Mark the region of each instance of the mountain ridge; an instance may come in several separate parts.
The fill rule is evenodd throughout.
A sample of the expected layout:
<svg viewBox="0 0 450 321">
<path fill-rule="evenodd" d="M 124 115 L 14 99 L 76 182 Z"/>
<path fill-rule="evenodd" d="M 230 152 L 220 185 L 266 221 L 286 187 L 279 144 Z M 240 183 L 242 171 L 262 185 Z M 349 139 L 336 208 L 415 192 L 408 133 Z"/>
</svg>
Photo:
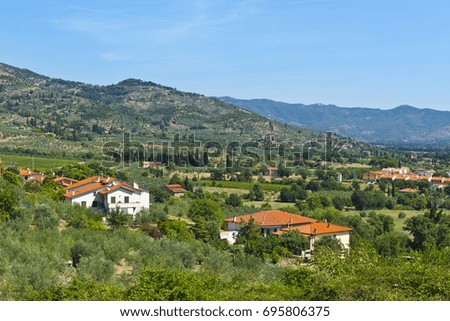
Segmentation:
<svg viewBox="0 0 450 321">
<path fill-rule="evenodd" d="M 292 126 L 265 117 L 241 107 L 223 102 L 216 98 L 194 93 L 184 92 L 149 81 L 130 78 L 111 85 L 93 85 L 80 82 L 52 78 L 27 70 L 0 63 L 0 139 L 0 150 L 15 151 L 19 150 L 42 155 L 50 153 L 51 148 L 60 148 L 65 155 L 68 149 L 90 151 L 90 143 L 97 143 L 97 151 L 105 141 L 117 140 L 126 132 L 143 141 L 157 142 L 170 140 L 176 134 L 180 134 L 182 139 L 187 139 L 187 135 L 196 134 L 196 140 L 205 142 L 210 141 L 228 144 L 232 142 L 262 142 L 268 134 L 278 142 L 296 142 L 300 145 L 312 140 L 319 141 L 325 139 L 326 133 Z M 353 146 L 364 148 L 373 148 L 365 144 L 352 141 Z M 71 141 L 70 147 L 61 147 L 63 141 Z M 50 149 L 48 137 L 54 137 L 53 144 Z M 42 139 L 37 141 L 39 134 Z"/>
<path fill-rule="evenodd" d="M 342 136 L 347 136 L 367 143 L 400 146 L 438 146 L 442 144 L 450 146 L 450 112 L 436 110 L 429 108 L 419 108 L 408 105 L 402 105 L 387 110 L 378 108 L 358 107 L 341 107 L 334 105 L 312 104 L 312 105 L 284 103 L 267 99 L 252 99 L 248 100 L 232 98 L 233 97 L 219 97 L 222 101 L 233 104 L 273 119 L 293 125 L 321 131 L 330 131 Z"/>
</svg>

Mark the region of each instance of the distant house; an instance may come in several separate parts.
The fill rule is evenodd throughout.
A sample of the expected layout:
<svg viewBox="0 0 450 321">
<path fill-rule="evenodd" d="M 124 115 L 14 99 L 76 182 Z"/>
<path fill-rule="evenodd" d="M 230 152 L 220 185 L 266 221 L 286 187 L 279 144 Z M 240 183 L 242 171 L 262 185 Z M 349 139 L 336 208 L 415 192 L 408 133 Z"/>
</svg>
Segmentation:
<svg viewBox="0 0 450 321">
<path fill-rule="evenodd" d="M 410 188 L 406 188 L 398 190 L 398 193 L 409 194 L 419 193 L 418 192 L 418 191 L 414 189 Z"/>
<path fill-rule="evenodd" d="M 342 173 L 338 172 L 336 174 L 336 179 L 338 182 L 342 182 L 343 181 L 343 177 Z"/>
<path fill-rule="evenodd" d="M 238 231 L 227 231 L 221 230 L 220 233 L 220 239 L 222 240 L 226 240 L 228 244 L 233 245 L 231 244 L 235 244 L 236 239 L 238 235 Z"/>
<path fill-rule="evenodd" d="M 402 174 L 383 174 L 380 179 L 393 181 L 397 180 L 408 181 L 416 181 L 425 180 L 429 182 L 431 182 L 431 176 L 423 176 L 416 174 L 410 174 L 406 175 Z"/>
<path fill-rule="evenodd" d="M 121 181 L 115 178 L 110 177 L 106 177 L 94 176 L 79 181 L 70 185 L 66 188 L 67 192 L 71 192 L 71 191 L 80 189 L 81 188 L 87 187 L 94 184 L 99 183 L 103 185 L 106 185 L 111 183 L 115 183 L 117 184 L 121 182 Z"/>
<path fill-rule="evenodd" d="M 25 180 L 25 183 L 37 182 L 38 184 L 42 184 L 46 176 L 42 174 L 36 174 L 38 175 L 33 175 L 29 178 Z"/>
<path fill-rule="evenodd" d="M 385 179 L 390 179 L 394 180 L 397 179 L 401 179 L 402 177 L 406 177 L 409 173 L 409 168 L 405 167 L 397 168 L 390 167 L 392 168 L 383 168 L 382 170 L 378 171 L 372 171 L 363 173 L 363 180 L 367 182 L 375 182 L 376 180 L 384 178 Z"/>
<path fill-rule="evenodd" d="M 352 228 L 337 225 L 324 222 L 317 222 L 315 223 L 283 229 L 275 234 L 280 235 L 287 231 L 296 230 L 301 234 L 309 238 L 310 244 L 310 250 L 314 250 L 314 246 L 317 241 L 321 238 L 325 236 L 329 236 L 338 240 L 342 245 L 345 249 L 349 249 L 350 245 L 350 233 L 352 230 Z"/>
<path fill-rule="evenodd" d="M 104 197 L 103 206 L 108 213 L 117 208 L 119 208 L 123 212 L 134 216 L 137 213 L 143 209 L 148 209 L 150 205 L 149 200 L 149 192 L 145 190 L 140 189 L 137 184 L 129 185 L 123 182 L 122 183 L 110 185 L 97 192 Z"/>
<path fill-rule="evenodd" d="M 316 220 L 298 215 L 277 210 L 268 210 L 246 215 L 230 218 L 225 219 L 227 226 L 227 231 L 238 231 L 242 222 L 248 223 L 252 219 L 259 225 L 261 226 L 261 231 L 264 236 L 271 233 L 276 232 L 284 228 L 306 224 L 310 224 L 316 222 Z"/>
<path fill-rule="evenodd" d="M 180 184 L 169 184 L 165 186 L 169 193 L 173 196 L 182 196 L 189 191 L 185 190 Z"/>
<path fill-rule="evenodd" d="M 387 173 L 380 171 L 371 171 L 367 172 L 364 172 L 363 175 L 363 180 L 366 181 L 376 181 L 376 180 L 381 178 L 382 174 L 383 175 Z"/>
<path fill-rule="evenodd" d="M 416 174 L 422 176 L 427 176 L 429 177 L 433 175 L 435 171 L 434 170 L 430 170 L 421 168 L 414 170 L 414 174 Z"/>
<path fill-rule="evenodd" d="M 433 184 L 430 186 L 430 190 L 443 190 L 449 185 L 445 184 L 441 184 L 437 183 L 439 184 Z"/>
<path fill-rule="evenodd" d="M 277 167 L 268 167 L 266 171 L 265 172 L 266 175 L 271 176 L 276 173 L 278 172 L 279 168 Z"/>
<path fill-rule="evenodd" d="M 56 183 L 56 184 L 60 185 L 64 187 L 68 187 L 74 184 L 80 182 L 77 180 L 66 177 L 58 176 L 53 179 Z"/>
<path fill-rule="evenodd" d="M 431 178 L 431 182 L 436 184 L 443 183 L 447 180 L 446 179 L 445 177 L 432 176 Z"/>
<path fill-rule="evenodd" d="M 141 165 L 143 169 L 144 168 L 158 168 L 162 167 L 162 163 L 161 162 L 151 161 L 143 161 Z"/>
<path fill-rule="evenodd" d="M 118 207 L 123 212 L 134 216 L 143 209 L 147 209 L 150 207 L 149 194 L 147 190 L 142 189 L 136 184 L 130 185 L 122 181 L 112 178 L 103 178 L 98 176 L 94 176 L 78 182 L 66 187 L 65 199 L 72 204 L 77 204 L 91 208 L 94 210 L 101 210 L 106 212 L 110 212 Z"/>
<path fill-rule="evenodd" d="M 28 169 L 27 170 L 19 169 L 19 174 L 25 181 L 38 175 L 40 175 L 41 174 L 32 171 Z"/>
<path fill-rule="evenodd" d="M 288 231 L 295 230 L 307 237 L 310 241 L 310 250 L 314 250 L 314 245 L 317 240 L 324 236 L 330 236 L 339 240 L 345 249 L 349 249 L 351 228 L 336 225 L 325 222 L 317 222 L 317 220 L 298 215 L 277 210 L 268 210 L 246 215 L 224 219 L 227 226 L 227 231 L 232 232 L 239 231 L 241 223 L 248 223 L 252 218 L 261 228 L 261 233 L 265 236 L 269 234 L 281 235 Z M 221 239 L 234 240 L 237 234 L 227 234 L 221 232 Z"/>
<path fill-rule="evenodd" d="M 409 174 L 410 170 L 408 167 L 404 167 L 398 168 L 391 167 L 387 168 L 384 168 L 380 171 L 391 174 L 405 174 L 403 175 Z"/>
</svg>

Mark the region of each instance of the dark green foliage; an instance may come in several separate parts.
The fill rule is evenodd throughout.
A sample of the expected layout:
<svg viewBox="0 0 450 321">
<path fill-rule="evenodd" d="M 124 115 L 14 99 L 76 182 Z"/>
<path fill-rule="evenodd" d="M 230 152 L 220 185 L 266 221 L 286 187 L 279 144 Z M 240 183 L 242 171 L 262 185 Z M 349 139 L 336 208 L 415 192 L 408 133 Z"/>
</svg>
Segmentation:
<svg viewBox="0 0 450 321">
<path fill-rule="evenodd" d="M 367 222 L 374 228 L 375 236 L 378 236 L 385 233 L 389 233 L 393 231 L 394 224 L 394 220 L 391 216 L 382 214 L 376 214 L 371 216 L 370 216 Z"/>
<path fill-rule="evenodd" d="M 170 194 L 169 193 L 166 189 L 160 188 L 151 188 L 153 189 L 149 189 L 151 200 L 152 198 L 152 202 L 160 203 L 164 203 L 166 200 L 170 198 Z"/>
<path fill-rule="evenodd" d="M 9 220 L 11 214 L 13 210 L 19 203 L 19 192 L 17 186 L 12 184 L 9 182 L 0 179 L 0 223 Z"/>
<path fill-rule="evenodd" d="M 163 268 L 154 270 L 148 269 L 144 270 L 135 281 L 133 286 L 126 291 L 126 296 L 129 300 L 148 301 L 191 301 L 210 300 L 214 298 L 214 293 L 211 293 L 212 285 L 216 284 L 220 281 L 214 276 L 207 277 L 206 275 L 197 275 L 191 272 L 176 270 L 171 271 Z"/>
<path fill-rule="evenodd" d="M 385 233 L 380 235 L 376 237 L 374 241 L 374 245 L 378 253 L 387 257 L 396 257 L 403 253 L 407 251 L 408 238 L 405 234 L 396 232 Z"/>
<path fill-rule="evenodd" d="M 337 252 L 341 250 L 342 248 L 342 244 L 337 239 L 332 237 L 333 236 L 322 236 L 315 244 L 315 250 L 319 252 L 321 247 L 326 247 Z"/>
<path fill-rule="evenodd" d="M 279 198 L 281 202 L 295 202 L 298 200 L 304 200 L 308 197 L 308 193 L 305 189 L 301 188 L 298 184 L 294 183 L 291 187 L 290 189 L 284 188 L 280 191 L 280 195 Z"/>
<path fill-rule="evenodd" d="M 159 229 L 165 237 L 170 238 L 174 238 L 180 241 L 185 241 L 193 238 L 193 234 L 191 233 L 188 225 L 185 221 L 179 220 L 168 220 L 166 221 L 158 221 L 158 227 Z"/>
<path fill-rule="evenodd" d="M 167 214 L 161 206 L 153 205 L 148 209 L 144 209 L 140 211 L 137 215 L 135 220 L 137 224 L 153 223 L 157 223 L 159 221 L 163 221 L 167 220 L 168 215 Z"/>
<path fill-rule="evenodd" d="M 3 179 L 8 182 L 12 184 L 17 186 L 21 186 L 20 176 L 17 174 L 11 171 L 5 171 L 2 175 Z"/>
<path fill-rule="evenodd" d="M 29 295 L 27 299 L 31 301 L 119 301 L 125 299 L 123 291 L 120 287 L 109 284 L 99 283 L 92 280 L 83 281 L 76 278 L 69 286 L 58 285 L 42 291 L 40 292 L 35 292 Z"/>
<path fill-rule="evenodd" d="M 442 248 L 450 246 L 450 216 L 442 214 L 442 209 L 439 209 L 434 205 L 427 214 L 406 218 L 404 229 L 410 232 L 413 237 L 412 245 L 414 249 L 425 250 L 431 246 L 437 246 L 438 248 Z"/>
<path fill-rule="evenodd" d="M 235 207 L 241 207 L 243 204 L 242 199 L 238 194 L 232 193 L 225 199 L 225 204 Z"/>
<path fill-rule="evenodd" d="M 300 255 L 302 251 L 308 248 L 309 248 L 309 241 L 305 236 L 301 235 L 298 231 L 292 230 L 293 231 L 288 231 L 284 233 L 279 237 L 280 245 L 284 247 L 290 252 L 295 255 Z"/>
<path fill-rule="evenodd" d="M 224 215 L 220 206 L 218 203 L 210 199 L 196 199 L 189 209 L 188 216 L 196 223 L 192 228 L 196 237 L 205 241 L 217 242 L 219 233 L 220 226 L 223 224 Z"/>
<path fill-rule="evenodd" d="M 195 197 L 202 199 L 206 197 L 206 195 L 202 187 L 197 187 L 194 192 Z"/>
<path fill-rule="evenodd" d="M 265 196 L 264 195 L 261 184 L 257 183 L 256 185 L 255 183 L 247 196 L 247 198 L 251 201 L 263 201 Z"/>
<path fill-rule="evenodd" d="M 159 229 L 159 228 L 148 223 L 145 223 L 140 225 L 140 230 L 148 235 L 153 238 L 157 240 L 161 238 L 163 234 L 162 233 Z"/>
<path fill-rule="evenodd" d="M 379 191 L 367 191 L 355 190 L 352 194 L 351 199 L 353 204 L 357 210 L 374 209 L 380 209 L 384 208 L 387 198 L 383 192 Z"/>
<path fill-rule="evenodd" d="M 106 219 L 108 223 L 111 227 L 113 229 L 118 229 L 125 228 L 130 224 L 131 220 L 131 216 L 121 211 L 120 208 L 116 208 L 107 214 Z"/>
</svg>

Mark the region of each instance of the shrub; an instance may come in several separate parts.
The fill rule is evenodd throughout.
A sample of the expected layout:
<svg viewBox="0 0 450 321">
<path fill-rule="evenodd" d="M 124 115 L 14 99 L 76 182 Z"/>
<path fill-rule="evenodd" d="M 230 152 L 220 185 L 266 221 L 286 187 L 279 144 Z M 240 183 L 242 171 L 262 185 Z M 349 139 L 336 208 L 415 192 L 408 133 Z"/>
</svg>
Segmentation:
<svg viewBox="0 0 450 321">
<path fill-rule="evenodd" d="M 404 219 L 406 217 L 406 213 L 405 212 L 401 212 L 398 214 L 398 218 L 400 219 Z"/>
</svg>

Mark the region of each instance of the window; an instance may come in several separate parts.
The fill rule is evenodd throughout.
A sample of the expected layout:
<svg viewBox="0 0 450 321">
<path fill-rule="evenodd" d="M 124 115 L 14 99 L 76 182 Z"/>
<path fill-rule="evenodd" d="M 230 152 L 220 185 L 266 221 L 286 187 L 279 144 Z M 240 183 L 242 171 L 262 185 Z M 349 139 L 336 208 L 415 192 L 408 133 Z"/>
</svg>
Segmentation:
<svg viewBox="0 0 450 321">
<path fill-rule="evenodd" d="M 92 206 L 93 207 L 98 207 L 98 201 L 93 201 Z"/>
<path fill-rule="evenodd" d="M 124 199 L 124 203 L 129 203 L 129 196 L 125 196 Z"/>
<path fill-rule="evenodd" d="M 111 197 L 111 199 L 110 203 L 116 203 L 116 197 Z"/>
<path fill-rule="evenodd" d="M 82 206 L 86 207 L 87 204 L 86 201 L 82 201 L 81 204 Z"/>
</svg>

